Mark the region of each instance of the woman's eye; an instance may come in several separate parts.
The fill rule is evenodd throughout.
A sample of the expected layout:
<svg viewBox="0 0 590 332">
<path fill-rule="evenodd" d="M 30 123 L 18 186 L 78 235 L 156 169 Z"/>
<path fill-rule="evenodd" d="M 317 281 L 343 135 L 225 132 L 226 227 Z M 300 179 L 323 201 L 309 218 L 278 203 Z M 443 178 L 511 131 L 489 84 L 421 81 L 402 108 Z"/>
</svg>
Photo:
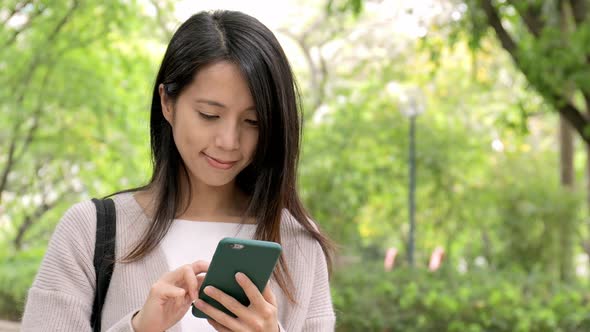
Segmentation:
<svg viewBox="0 0 590 332">
<path fill-rule="evenodd" d="M 251 119 L 247 119 L 244 121 L 250 125 L 254 126 L 258 126 L 258 121 L 256 120 Z"/>
<path fill-rule="evenodd" d="M 213 115 L 205 113 L 199 112 L 199 114 L 203 119 L 208 120 L 212 120 L 217 118 L 220 116 L 214 115 Z"/>
</svg>

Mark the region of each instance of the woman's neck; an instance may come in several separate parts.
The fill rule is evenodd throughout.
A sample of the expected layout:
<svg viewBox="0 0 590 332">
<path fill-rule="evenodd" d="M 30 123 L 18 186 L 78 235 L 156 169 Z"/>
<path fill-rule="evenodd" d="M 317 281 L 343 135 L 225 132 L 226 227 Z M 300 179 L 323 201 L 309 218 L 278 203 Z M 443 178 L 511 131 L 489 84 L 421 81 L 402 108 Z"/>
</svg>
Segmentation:
<svg viewBox="0 0 590 332">
<path fill-rule="evenodd" d="M 188 174 L 181 172 L 179 189 L 181 197 L 177 218 L 182 219 L 194 220 L 225 221 L 238 221 L 244 218 L 249 201 L 248 197 L 237 187 L 235 180 L 223 186 L 210 186 L 196 179 L 187 180 Z M 190 182 L 191 187 L 187 186 Z"/>
<path fill-rule="evenodd" d="M 212 187 L 192 180 L 192 186 L 189 193 L 188 186 L 181 187 L 181 203 L 179 207 L 181 213 L 177 218 L 193 220 L 214 220 L 220 218 L 239 218 L 243 217 L 245 211 L 247 206 L 247 197 L 237 188 L 233 182 L 224 186 L 218 187 Z"/>
<path fill-rule="evenodd" d="M 178 205 L 176 218 L 181 219 L 200 221 L 211 221 L 256 223 L 255 219 L 244 216 L 249 203 L 249 197 L 238 189 L 234 182 L 225 186 L 215 187 L 208 186 L 200 182 L 194 181 L 189 181 L 192 185 L 189 192 L 188 181 L 181 176 L 179 192 L 181 198 L 179 207 Z M 136 200 L 143 209 L 146 215 L 151 218 L 155 213 L 154 209 L 157 205 L 157 187 L 155 184 L 146 190 L 136 193 L 134 196 Z"/>
</svg>

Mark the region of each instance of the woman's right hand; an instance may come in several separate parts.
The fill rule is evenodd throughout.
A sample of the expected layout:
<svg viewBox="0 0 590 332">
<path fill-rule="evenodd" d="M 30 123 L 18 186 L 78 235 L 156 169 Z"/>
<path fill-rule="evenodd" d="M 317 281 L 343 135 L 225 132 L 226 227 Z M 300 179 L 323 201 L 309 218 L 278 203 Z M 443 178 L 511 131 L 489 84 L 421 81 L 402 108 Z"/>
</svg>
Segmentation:
<svg viewBox="0 0 590 332">
<path fill-rule="evenodd" d="M 132 322 L 133 327 L 136 332 L 140 332 L 163 331 L 168 329 L 178 322 L 186 313 L 192 302 L 198 298 L 198 289 L 203 280 L 203 276 L 196 277 L 199 274 L 207 272 L 210 263 L 203 261 L 198 261 L 191 264 L 184 265 L 173 271 L 166 273 L 157 281 L 152 285 L 147 299 L 141 310 L 133 317 Z"/>
</svg>

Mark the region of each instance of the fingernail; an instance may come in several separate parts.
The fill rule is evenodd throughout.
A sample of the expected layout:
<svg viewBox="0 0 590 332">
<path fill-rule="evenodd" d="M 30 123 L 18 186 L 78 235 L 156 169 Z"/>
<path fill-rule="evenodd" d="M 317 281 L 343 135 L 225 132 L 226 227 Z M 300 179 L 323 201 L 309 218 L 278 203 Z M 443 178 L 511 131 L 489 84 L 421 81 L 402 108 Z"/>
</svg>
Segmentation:
<svg viewBox="0 0 590 332">
<path fill-rule="evenodd" d="M 205 286 L 204 292 L 209 295 L 214 291 L 213 287 L 211 286 L 207 286 L 206 288 Z"/>
<path fill-rule="evenodd" d="M 243 273 L 239 272 L 237 272 L 235 276 L 237 280 L 241 280 L 243 277 Z"/>
<path fill-rule="evenodd" d="M 204 306 L 204 302 L 201 300 L 197 300 L 195 303 L 195 305 L 199 308 L 203 308 Z"/>
</svg>

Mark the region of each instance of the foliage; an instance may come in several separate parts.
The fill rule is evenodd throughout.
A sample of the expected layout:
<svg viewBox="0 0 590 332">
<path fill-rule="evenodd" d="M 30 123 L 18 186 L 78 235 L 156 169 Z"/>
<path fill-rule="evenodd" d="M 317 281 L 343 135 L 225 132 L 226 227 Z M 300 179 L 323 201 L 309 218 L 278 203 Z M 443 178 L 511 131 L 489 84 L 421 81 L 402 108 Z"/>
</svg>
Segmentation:
<svg viewBox="0 0 590 332">
<path fill-rule="evenodd" d="M 327 100 L 307 123 L 301 167 L 301 184 L 304 200 L 314 216 L 338 242 L 351 252 L 365 246 L 375 246 L 381 253 L 386 247 L 395 246 L 403 255 L 407 241 L 407 191 L 408 119 L 402 116 L 395 98 L 387 92 L 386 86 L 393 81 L 421 86 L 426 96 L 427 111 L 417 119 L 417 182 L 418 260 L 426 261 L 430 252 L 438 245 L 444 246 L 450 259 L 483 256 L 491 262 L 504 266 L 510 261 L 528 270 L 532 269 L 529 251 L 546 258 L 535 257 L 534 263 L 544 268 L 557 268 L 561 263 L 568 265 L 577 248 L 572 248 L 581 225 L 579 192 L 565 193 L 559 188 L 555 168 L 557 159 L 549 129 L 555 125 L 555 117 L 538 114 L 529 118 L 512 117 L 516 110 L 545 110 L 539 96 L 527 90 L 522 78 L 506 79 L 511 74 L 502 69 L 509 60 L 494 53 L 480 57 L 477 70 L 474 74 L 466 46 L 457 46 L 453 52 L 443 52 L 435 73 L 430 70 L 435 66 L 426 56 L 403 57 L 397 62 L 382 65 L 375 69 L 365 67 L 360 73 L 352 70 L 331 87 L 334 97 Z M 523 213 L 510 207 L 514 204 L 533 206 L 534 212 Z M 544 229 L 536 236 L 526 232 L 530 229 Z M 502 144 L 495 152 L 490 146 L 492 142 Z M 410 76 L 404 68 L 415 68 Z M 521 244 L 521 250 L 510 245 Z"/>
<path fill-rule="evenodd" d="M 0 67 L 2 71 L 0 84 L 14 88 L 0 90 L 0 113 L 5 120 L 0 125 L 0 140 L 3 152 L 0 156 L 0 209 L 6 211 L 0 229 L 0 238 L 12 241 L 15 250 L 34 245 L 39 238 L 45 240 L 61 214 L 73 202 L 89 196 L 99 196 L 129 184 L 138 184 L 146 179 L 147 160 L 147 123 L 149 87 L 154 75 L 154 54 L 150 48 L 155 42 L 149 31 L 155 19 L 146 14 L 146 8 L 137 2 L 105 1 L 98 3 L 83 1 L 11 1 L 2 13 L 3 23 L 0 27 Z"/>
<path fill-rule="evenodd" d="M 27 292 L 31 285 L 45 251 L 45 247 L 30 248 L 27 250 L 21 251 L 16 254 L 9 253 L 10 251 L 3 247 L 9 243 L 0 243 L 2 247 L 0 253 L 0 319 L 19 320 L 24 309 L 24 304 Z"/>
<path fill-rule="evenodd" d="M 0 316 L 17 319 L 50 235 L 64 211 L 75 202 L 93 196 L 100 196 L 145 181 L 149 161 L 147 123 L 149 111 L 150 86 L 156 71 L 154 64 L 163 51 L 158 23 L 145 2 L 108 0 L 100 2 L 51 0 L 47 1 L 5 1 L 0 9 L 0 83 L 7 89 L 0 89 L 0 147 L 0 295 Z M 170 8 L 168 1 L 160 1 L 161 8 Z"/>
<path fill-rule="evenodd" d="M 453 18 L 442 19 L 433 25 L 433 30 L 445 31 L 440 34 L 427 34 L 422 41 L 436 54 L 441 44 L 445 47 L 454 45 L 457 40 L 467 39 L 475 57 L 490 51 L 488 36 L 492 36 L 511 58 L 515 66 L 524 76 L 532 89 L 541 95 L 547 104 L 566 118 L 584 140 L 588 141 L 586 130 L 588 122 L 582 114 L 590 108 L 590 56 L 590 24 L 587 13 L 589 9 L 586 1 L 538 1 L 534 0 L 518 1 L 466 0 L 453 0 L 448 2 L 452 9 Z"/>
<path fill-rule="evenodd" d="M 337 316 L 337 331 L 421 331 L 485 331 L 490 332 L 511 331 L 563 331 L 585 331 L 590 329 L 590 317 L 586 309 L 590 301 L 590 295 L 585 287 L 581 285 L 555 283 L 541 273 L 531 274 L 520 274 L 513 271 L 509 273 L 491 270 L 476 270 L 463 274 L 449 270 L 433 272 L 422 270 L 397 269 L 388 273 L 368 262 L 361 265 L 349 266 L 344 270 L 337 271 L 332 282 L 334 303 Z"/>
<path fill-rule="evenodd" d="M 528 152 L 518 154 L 507 154 L 498 160 L 498 168 L 493 174 L 495 180 L 488 189 L 497 193 L 491 203 L 496 207 L 495 211 L 498 222 L 496 234 L 498 244 L 491 257 L 487 257 L 496 266 L 502 268 L 523 268 L 526 272 L 543 271 L 547 275 L 555 278 L 568 279 L 573 275 L 573 259 L 576 245 L 581 239 L 579 233 L 583 218 L 582 209 L 582 198 L 580 194 L 559 186 L 559 180 L 552 170 L 556 167 L 557 160 L 545 160 L 537 156 L 531 156 Z"/>
<path fill-rule="evenodd" d="M 347 12 L 349 11 L 357 15 L 362 11 L 363 7 L 363 0 L 355 0 L 339 1 L 329 0 L 327 2 L 326 9 L 331 15 L 334 11 L 339 12 Z"/>
</svg>

